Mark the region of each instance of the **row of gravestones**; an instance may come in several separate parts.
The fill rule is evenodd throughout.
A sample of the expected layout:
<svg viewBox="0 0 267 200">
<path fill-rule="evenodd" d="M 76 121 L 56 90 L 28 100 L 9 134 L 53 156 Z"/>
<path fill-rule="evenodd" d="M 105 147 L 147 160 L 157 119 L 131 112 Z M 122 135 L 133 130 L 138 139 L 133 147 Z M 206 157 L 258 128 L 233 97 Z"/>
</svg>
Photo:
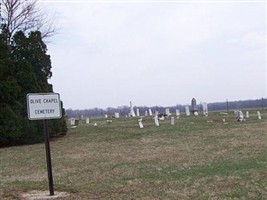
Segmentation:
<svg viewBox="0 0 267 200">
<path fill-rule="evenodd" d="M 234 114 L 236 118 L 236 120 L 241 122 L 246 120 L 246 117 L 248 120 L 249 116 L 249 111 L 246 111 L 246 115 L 244 116 L 243 112 L 240 110 L 236 110 L 235 109 Z M 260 111 L 257 111 L 257 117 L 260 121 L 262 118 Z"/>
<path fill-rule="evenodd" d="M 125 117 L 141 117 L 139 109 L 137 107 L 136 112 L 136 116 L 134 111 L 132 111 Z M 203 115 L 208 116 L 208 109 L 207 104 L 203 104 Z M 145 117 L 148 116 L 153 116 L 153 113 L 151 109 L 147 109 L 149 110 L 145 110 Z M 185 115 L 187 116 L 191 116 L 189 106 L 185 106 Z M 168 117 L 172 115 L 169 108 L 167 108 L 166 107 L 164 116 L 168 116 Z M 116 118 L 120 118 L 120 114 L 117 112 L 115 112 L 114 117 Z M 176 116 L 178 117 L 180 116 L 180 112 L 179 109 L 176 109 Z M 164 114 L 159 114 L 159 112 L 157 111 L 155 111 L 155 116 L 162 115 Z M 195 111 L 192 113 L 196 116 L 199 114 L 197 113 L 199 112 Z M 108 118 L 108 116 L 109 115 L 105 114 L 105 118 Z"/>
<path fill-rule="evenodd" d="M 154 119 L 154 122 L 156 126 L 159 126 L 160 122 L 159 124 L 159 120 L 162 120 L 158 117 L 156 116 L 152 119 Z M 141 119 L 138 119 L 139 126 L 140 128 L 144 128 L 143 122 L 143 118 L 139 118 Z M 173 125 L 175 124 L 175 119 L 176 118 L 172 117 L 170 119 L 170 124 Z"/>
<path fill-rule="evenodd" d="M 235 109 L 234 114 L 237 120 L 241 122 L 246 120 L 245 118 L 249 118 L 249 111 L 246 111 L 246 114 L 244 118 L 244 116 L 243 112 L 240 110 L 236 110 Z M 155 116 L 153 117 L 155 125 L 158 126 L 159 126 L 159 120 L 164 120 L 164 115 L 159 114 L 158 111 L 155 111 Z M 74 118 L 70 118 L 70 124 L 72 128 L 76 128 L 78 126 L 79 122 L 79 120 Z M 142 128 L 144 127 L 143 122 L 143 118 L 139 118 L 141 119 L 138 119 L 139 127 Z M 172 115 L 170 118 L 170 124 L 173 125 L 175 124 L 175 119 Z M 259 120 L 262 119 L 260 111 L 257 111 L 257 117 Z M 180 113 L 178 109 L 177 108 L 176 113 L 177 119 L 179 119 Z M 186 110 L 186 116 L 190 116 L 189 107 Z M 169 111 L 169 109 L 166 109 L 166 115 L 169 116 L 172 114 Z M 115 118 L 119 118 L 119 113 L 115 113 Z M 89 124 L 89 118 L 87 117 L 85 121 L 86 121 L 86 124 Z M 111 123 L 112 122 L 111 120 L 107 120 L 107 123 Z M 94 126 L 97 126 L 97 123 L 94 123 Z"/>
</svg>

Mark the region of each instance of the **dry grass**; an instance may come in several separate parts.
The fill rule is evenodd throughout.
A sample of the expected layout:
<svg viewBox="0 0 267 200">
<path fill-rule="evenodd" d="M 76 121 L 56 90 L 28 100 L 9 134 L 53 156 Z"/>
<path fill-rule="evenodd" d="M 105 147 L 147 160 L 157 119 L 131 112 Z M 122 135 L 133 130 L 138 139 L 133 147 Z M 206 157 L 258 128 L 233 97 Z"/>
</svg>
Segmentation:
<svg viewBox="0 0 267 200">
<path fill-rule="evenodd" d="M 161 121 L 160 127 L 155 126 L 152 119 L 146 118 L 144 122 L 145 128 L 140 130 L 136 119 L 114 119 L 112 124 L 106 124 L 104 119 L 92 119 L 91 123 L 98 122 L 97 127 L 83 123 L 75 129 L 70 129 L 66 137 L 51 142 L 51 148 L 55 190 L 71 193 L 62 199 L 266 199 L 267 193 L 267 113 L 263 112 L 263 120 L 256 120 L 256 115 L 251 114 L 251 118 L 242 123 L 236 122 L 232 114 L 225 116 L 214 113 L 207 117 L 182 117 L 176 121 L 175 125 L 171 126 L 169 120 Z M 21 194 L 33 190 L 48 190 L 44 144 L 33 145 L 0 149 L 1 174 L 0 185 L 0 199 L 22 199 Z M 226 118 L 227 124 L 222 124 L 222 118 Z"/>
</svg>

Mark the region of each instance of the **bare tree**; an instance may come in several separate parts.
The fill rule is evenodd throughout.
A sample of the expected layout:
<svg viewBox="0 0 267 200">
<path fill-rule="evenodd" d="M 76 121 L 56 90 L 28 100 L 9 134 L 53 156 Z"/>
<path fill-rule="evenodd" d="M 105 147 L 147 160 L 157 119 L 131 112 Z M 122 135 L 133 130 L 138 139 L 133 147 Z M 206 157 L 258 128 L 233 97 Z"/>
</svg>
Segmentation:
<svg viewBox="0 0 267 200">
<path fill-rule="evenodd" d="M 18 31 L 28 32 L 35 31 L 40 31 L 42 34 L 42 38 L 48 38 L 56 33 L 56 29 L 54 24 L 54 20 L 48 17 L 47 13 L 43 12 L 38 5 L 38 0 L 1 0 L 0 11 L 0 16 L 2 25 L 9 31 L 9 42 L 15 32 Z"/>
</svg>

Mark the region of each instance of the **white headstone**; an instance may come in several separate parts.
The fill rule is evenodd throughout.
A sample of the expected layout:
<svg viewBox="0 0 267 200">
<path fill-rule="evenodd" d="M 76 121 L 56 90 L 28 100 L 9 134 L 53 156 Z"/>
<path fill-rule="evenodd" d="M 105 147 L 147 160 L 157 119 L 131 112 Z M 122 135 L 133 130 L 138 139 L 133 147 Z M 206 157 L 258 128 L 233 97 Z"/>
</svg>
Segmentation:
<svg viewBox="0 0 267 200">
<path fill-rule="evenodd" d="M 148 116 L 148 112 L 149 111 L 145 110 L 145 116 Z"/>
<path fill-rule="evenodd" d="M 109 115 L 105 114 L 105 118 L 108 118 L 108 116 Z"/>
<path fill-rule="evenodd" d="M 157 111 L 155 111 L 155 117 L 158 117 L 159 112 Z"/>
<path fill-rule="evenodd" d="M 173 117 L 171 117 L 171 125 L 174 125 L 175 123 L 175 118 Z"/>
<path fill-rule="evenodd" d="M 162 121 L 166 118 L 163 117 L 165 116 L 163 115 L 158 118 L 158 119 Z"/>
<path fill-rule="evenodd" d="M 239 111 L 238 110 L 234 110 L 234 114 L 237 119 L 238 117 L 238 113 Z"/>
<path fill-rule="evenodd" d="M 155 116 L 154 119 L 155 125 L 158 126 L 159 126 L 159 121 L 157 116 Z"/>
<path fill-rule="evenodd" d="M 139 109 L 137 107 L 136 112 L 136 116 L 139 117 L 140 115 Z"/>
<path fill-rule="evenodd" d="M 208 116 L 208 104 L 206 103 L 202 103 L 203 113 L 203 115 Z"/>
<path fill-rule="evenodd" d="M 75 118 L 71 118 L 70 121 L 71 126 L 75 126 Z"/>
<path fill-rule="evenodd" d="M 142 121 L 139 121 L 139 126 L 140 128 L 144 128 Z"/>
<path fill-rule="evenodd" d="M 97 123 L 94 123 L 94 126 L 97 126 Z"/>
<path fill-rule="evenodd" d="M 186 116 L 190 116 L 189 106 L 185 106 L 185 110 Z"/>
<path fill-rule="evenodd" d="M 237 116 L 237 120 L 242 122 L 243 120 L 244 122 L 244 116 L 242 111 L 238 111 Z"/>
<path fill-rule="evenodd" d="M 132 117 L 135 117 L 136 116 L 132 105 L 132 102 L 130 100 L 130 112 Z"/>
<path fill-rule="evenodd" d="M 150 116 L 154 115 L 152 113 L 152 111 L 153 110 L 149 109 L 149 116 Z"/>
<path fill-rule="evenodd" d="M 260 111 L 257 111 L 257 116 L 260 121 L 262 119 Z"/>
<path fill-rule="evenodd" d="M 176 116 L 180 116 L 180 113 L 179 109 L 176 109 Z"/>
<path fill-rule="evenodd" d="M 86 124 L 89 124 L 89 118 L 86 118 Z"/>
<path fill-rule="evenodd" d="M 170 112 L 169 108 L 166 108 L 165 110 L 165 114 L 168 116 L 172 115 L 170 113 Z"/>
<path fill-rule="evenodd" d="M 249 118 L 249 111 L 246 111 L 246 118 Z"/>
<path fill-rule="evenodd" d="M 117 112 L 115 112 L 115 118 L 119 118 L 119 113 Z"/>
</svg>

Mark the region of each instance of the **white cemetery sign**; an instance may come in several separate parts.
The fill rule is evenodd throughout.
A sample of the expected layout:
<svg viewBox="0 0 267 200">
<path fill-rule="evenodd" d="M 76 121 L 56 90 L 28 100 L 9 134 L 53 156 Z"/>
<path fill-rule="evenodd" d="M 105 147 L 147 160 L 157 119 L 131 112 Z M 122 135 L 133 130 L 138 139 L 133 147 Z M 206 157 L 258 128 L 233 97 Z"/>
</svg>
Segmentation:
<svg viewBox="0 0 267 200">
<path fill-rule="evenodd" d="M 50 194 L 52 196 L 54 195 L 53 176 L 52 172 L 51 157 L 49 140 L 48 125 L 48 119 L 57 119 L 62 117 L 61 105 L 60 98 L 58 93 L 30 93 L 28 94 L 27 95 L 27 105 L 28 119 L 31 120 L 43 120 L 43 122 L 45 141 L 46 156 L 47 164 L 48 177 Z"/>
<path fill-rule="evenodd" d="M 31 120 L 51 119 L 57 119 L 62 117 L 61 108 L 60 98 L 58 93 L 29 93 L 31 94 L 27 94 L 27 103 L 28 119 Z"/>
</svg>

